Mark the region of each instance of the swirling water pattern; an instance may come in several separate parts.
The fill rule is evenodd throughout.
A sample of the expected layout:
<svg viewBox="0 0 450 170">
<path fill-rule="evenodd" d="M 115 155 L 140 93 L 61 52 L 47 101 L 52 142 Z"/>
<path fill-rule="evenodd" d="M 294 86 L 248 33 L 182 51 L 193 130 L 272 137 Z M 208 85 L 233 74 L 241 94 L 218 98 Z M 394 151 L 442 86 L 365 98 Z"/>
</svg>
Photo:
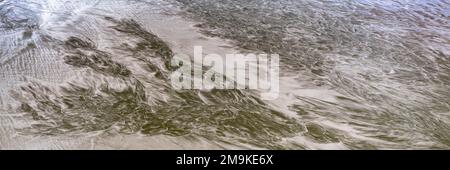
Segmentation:
<svg viewBox="0 0 450 170">
<path fill-rule="evenodd" d="M 32 0 L 0 0 L 0 105 L 0 148 L 40 148 L 44 149 L 123 148 L 131 149 L 198 148 L 331 149 L 428 149 L 450 147 L 450 22 L 450 2 L 443 0 L 375 1 L 305 0 L 128 0 L 98 1 Z M 169 74 L 175 69 L 170 66 L 170 59 L 177 53 L 191 53 L 194 45 L 202 45 L 208 53 L 262 52 L 281 54 L 281 97 L 274 101 L 262 101 L 259 96 L 245 90 L 177 91 L 170 86 Z"/>
</svg>

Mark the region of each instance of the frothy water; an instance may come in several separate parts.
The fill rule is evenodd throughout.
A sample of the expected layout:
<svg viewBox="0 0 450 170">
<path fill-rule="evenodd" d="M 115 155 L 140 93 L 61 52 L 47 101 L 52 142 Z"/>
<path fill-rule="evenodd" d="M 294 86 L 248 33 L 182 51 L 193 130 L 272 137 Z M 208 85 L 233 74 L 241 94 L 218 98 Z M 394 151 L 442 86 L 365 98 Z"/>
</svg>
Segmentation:
<svg viewBox="0 0 450 170">
<path fill-rule="evenodd" d="M 450 148 L 450 22 L 450 3 L 444 0 L 375 1 L 301 0 L 138 0 L 91 1 L 37 0 L 0 0 L 0 106 L 0 148 L 5 149 L 274 149 L 417 149 Z M 209 91 L 189 90 L 177 91 L 171 87 L 169 77 L 174 68 L 170 65 L 171 58 L 178 53 L 192 55 L 194 46 L 202 46 L 206 53 L 228 54 L 233 53 L 275 53 L 281 56 L 280 98 L 273 101 L 262 101 L 255 92 L 244 90 L 215 90 Z"/>
</svg>

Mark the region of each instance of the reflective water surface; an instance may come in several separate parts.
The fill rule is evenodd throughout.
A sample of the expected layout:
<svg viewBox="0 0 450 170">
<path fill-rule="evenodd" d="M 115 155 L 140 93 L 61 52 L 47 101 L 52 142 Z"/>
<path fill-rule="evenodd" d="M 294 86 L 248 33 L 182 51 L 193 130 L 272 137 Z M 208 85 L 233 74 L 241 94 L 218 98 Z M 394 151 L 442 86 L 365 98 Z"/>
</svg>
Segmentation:
<svg viewBox="0 0 450 170">
<path fill-rule="evenodd" d="M 265 149 L 449 149 L 450 143 L 450 2 L 445 0 L 357 0 L 351 1 L 329 0 L 146 0 L 0 0 L 0 149 Z M 169 77 L 174 68 L 170 66 L 170 59 L 177 53 L 192 54 L 195 45 L 203 46 L 206 53 L 278 53 L 281 59 L 281 95 L 276 101 L 265 101 L 250 90 L 220 90 L 204 91 L 192 90 L 176 91 L 171 86 Z"/>
</svg>

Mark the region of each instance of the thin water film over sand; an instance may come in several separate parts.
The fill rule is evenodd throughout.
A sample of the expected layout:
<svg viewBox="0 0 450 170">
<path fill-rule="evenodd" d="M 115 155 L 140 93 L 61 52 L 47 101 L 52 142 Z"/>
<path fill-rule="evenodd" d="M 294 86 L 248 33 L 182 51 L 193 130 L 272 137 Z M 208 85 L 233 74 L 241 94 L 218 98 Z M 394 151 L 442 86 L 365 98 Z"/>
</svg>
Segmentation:
<svg viewBox="0 0 450 170">
<path fill-rule="evenodd" d="M 0 0 L 0 119 L 0 149 L 262 149 L 449 149 L 450 143 L 450 2 L 443 0 L 372 1 L 360 0 L 349 1 L 331 0 L 131 0 L 84 0 L 76 1 L 54 0 Z M 280 92 L 278 100 L 263 100 L 252 90 L 175 90 L 170 84 L 170 74 L 177 68 L 171 65 L 171 58 L 180 53 L 192 55 L 194 46 L 202 46 L 205 53 L 225 54 L 236 53 L 267 53 L 280 55 Z"/>
</svg>

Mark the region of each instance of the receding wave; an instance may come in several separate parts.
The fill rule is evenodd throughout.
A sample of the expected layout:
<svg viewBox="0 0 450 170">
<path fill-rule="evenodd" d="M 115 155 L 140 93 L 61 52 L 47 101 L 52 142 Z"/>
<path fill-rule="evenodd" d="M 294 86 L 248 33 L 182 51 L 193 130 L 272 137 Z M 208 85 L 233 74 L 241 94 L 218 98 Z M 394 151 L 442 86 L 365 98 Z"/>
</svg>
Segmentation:
<svg viewBox="0 0 450 170">
<path fill-rule="evenodd" d="M 368 149 L 401 148 L 450 148 L 450 33 L 450 3 L 441 0 L 377 1 L 358 0 L 349 2 L 316 0 L 312 1 L 294 0 L 183 0 L 121 1 L 0 0 L 0 129 L 0 148 L 14 148 L 31 145 L 46 148 L 91 148 L 66 139 L 99 140 L 99 145 L 120 136 L 130 141 L 134 140 L 129 136 L 165 136 L 180 142 L 165 145 L 192 146 L 188 141 L 201 144 L 205 141 L 217 144 L 224 149 L 237 147 L 275 149 Z M 273 101 L 264 101 L 250 90 L 174 90 L 170 82 L 170 75 L 176 68 L 171 65 L 171 60 L 176 53 L 192 51 L 195 45 L 203 45 L 208 53 L 277 53 L 281 58 L 280 97 Z M 38 145 L 28 138 L 41 138 Z M 45 146 L 46 140 L 57 146 Z"/>
</svg>

